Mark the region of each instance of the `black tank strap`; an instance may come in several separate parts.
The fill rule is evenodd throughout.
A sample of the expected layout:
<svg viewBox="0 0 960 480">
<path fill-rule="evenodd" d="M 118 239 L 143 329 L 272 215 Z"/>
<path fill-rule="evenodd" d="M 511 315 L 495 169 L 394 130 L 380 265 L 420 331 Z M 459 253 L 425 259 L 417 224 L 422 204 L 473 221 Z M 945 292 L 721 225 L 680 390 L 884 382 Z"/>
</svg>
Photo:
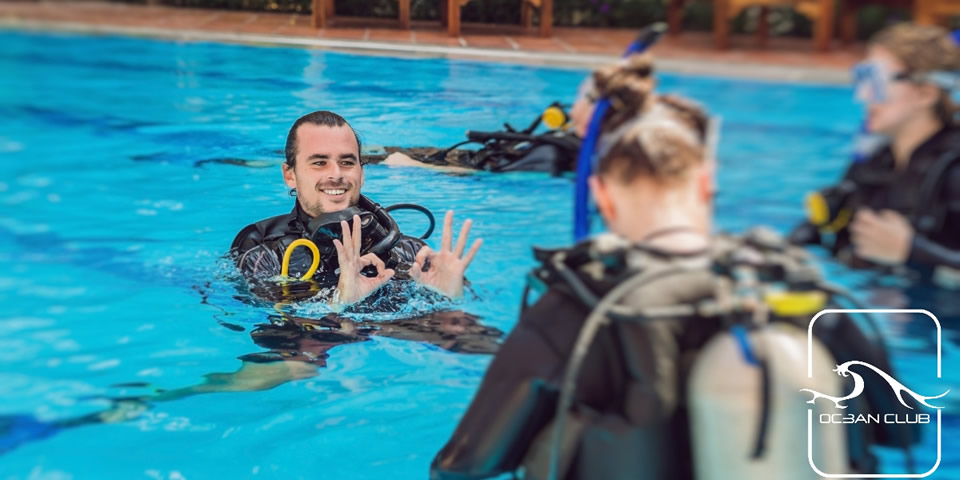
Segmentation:
<svg viewBox="0 0 960 480">
<path fill-rule="evenodd" d="M 759 459 L 763 457 L 765 450 L 766 439 L 768 435 L 769 428 L 771 397 L 771 392 L 770 369 L 767 360 L 761 357 L 758 361 L 761 374 L 761 389 L 760 393 L 761 405 L 761 412 L 753 452 L 751 456 L 752 459 Z"/>
</svg>

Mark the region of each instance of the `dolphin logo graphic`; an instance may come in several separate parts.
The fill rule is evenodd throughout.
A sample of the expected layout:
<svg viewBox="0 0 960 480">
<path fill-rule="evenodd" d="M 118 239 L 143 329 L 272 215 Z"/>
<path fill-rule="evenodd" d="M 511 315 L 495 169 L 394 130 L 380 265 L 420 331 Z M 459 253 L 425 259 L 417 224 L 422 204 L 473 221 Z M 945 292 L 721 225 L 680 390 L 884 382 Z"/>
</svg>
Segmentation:
<svg viewBox="0 0 960 480">
<path fill-rule="evenodd" d="M 837 409 L 846 409 L 848 405 L 841 405 L 842 402 L 858 397 L 864 391 L 864 380 L 858 373 L 849 370 L 852 365 L 858 365 L 869 368 L 886 380 L 902 405 L 908 408 L 914 409 L 905 402 L 902 395 L 904 391 L 914 398 L 917 402 L 930 408 L 939 409 L 944 408 L 928 404 L 927 400 L 943 398 L 950 390 L 936 396 L 922 396 L 911 390 L 882 370 L 868 363 L 854 360 L 838 365 L 833 371 L 843 377 L 853 376 L 854 384 L 854 390 L 848 395 L 841 397 L 826 395 L 810 389 L 803 389 L 799 391 L 813 394 L 813 398 L 805 403 L 814 404 L 818 397 L 833 401 Z"/>
</svg>

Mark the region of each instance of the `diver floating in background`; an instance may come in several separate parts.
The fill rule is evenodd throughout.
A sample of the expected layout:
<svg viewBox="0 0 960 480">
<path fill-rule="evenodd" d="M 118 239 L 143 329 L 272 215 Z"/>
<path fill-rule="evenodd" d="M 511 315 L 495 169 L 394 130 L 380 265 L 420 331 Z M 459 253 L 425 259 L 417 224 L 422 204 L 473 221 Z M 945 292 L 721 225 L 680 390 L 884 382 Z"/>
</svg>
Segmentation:
<svg viewBox="0 0 960 480">
<path fill-rule="evenodd" d="M 529 276 L 531 287 L 542 293 L 535 305 L 527 307 L 491 364 L 472 403 L 450 439 L 431 464 L 432 479 L 482 479 L 520 470 L 529 479 L 819 479 L 807 461 L 806 400 L 795 393 L 803 387 L 835 392 L 845 391 L 832 367 L 850 359 L 863 360 L 892 373 L 883 345 L 871 342 L 850 318 L 838 315 L 816 324 L 813 348 L 817 387 L 804 386 L 807 379 L 796 370 L 806 362 L 806 329 L 813 315 L 834 299 L 835 288 L 822 284 L 804 249 L 793 247 L 771 230 L 757 230 L 743 236 L 711 235 L 716 127 L 703 109 L 678 97 L 654 95 L 653 65 L 649 55 L 636 55 L 593 74 L 601 100 L 593 122 L 600 122 L 595 168 L 588 185 L 610 232 L 567 249 L 535 252 L 540 265 Z M 847 443 L 840 427 L 815 425 L 817 463 L 830 472 L 873 472 L 877 462 L 868 448 L 877 443 L 906 448 L 920 439 L 914 426 L 872 424 L 850 429 Z M 905 412 L 891 392 L 870 378 L 868 391 L 843 413 Z"/>
<path fill-rule="evenodd" d="M 452 235 L 453 211 L 448 211 L 444 220 L 441 251 L 435 253 L 420 239 L 402 235 L 387 210 L 361 194 L 364 178 L 359 137 L 343 118 L 333 112 L 317 111 L 299 118 L 290 129 L 285 148 L 286 160 L 282 167 L 285 182 L 296 194 L 297 199 L 291 212 L 249 225 L 238 233 L 230 249 L 238 269 L 256 285 L 270 285 L 277 275 L 300 278 L 300 284 L 286 285 L 286 292 L 311 296 L 324 289 L 337 287 L 330 299 L 334 303 L 350 304 L 361 300 L 393 278 L 410 279 L 449 297 L 460 297 L 463 291 L 464 273 L 482 242 L 478 238 L 467 251 L 466 243 L 472 221 L 465 221 L 455 244 Z"/>
<path fill-rule="evenodd" d="M 450 171 L 467 171 L 480 170 L 494 172 L 546 172 L 555 176 L 574 171 L 578 152 L 592 112 L 596 97 L 592 82 L 588 77 L 580 86 L 576 100 L 567 111 L 567 105 L 556 102 L 550 106 L 525 129 L 518 130 L 506 123 L 503 131 L 490 132 L 468 131 L 466 140 L 445 149 L 426 147 L 384 147 L 385 154 L 366 157 L 372 161 L 394 166 L 421 166 Z M 481 147 L 475 151 L 458 148 L 469 144 L 477 144 Z M 543 133 L 534 133 L 542 123 L 550 129 Z"/>
<path fill-rule="evenodd" d="M 960 91 L 960 48 L 948 32 L 940 27 L 900 24 L 883 30 L 871 40 L 865 61 L 855 67 L 856 94 L 866 105 L 865 129 L 875 141 L 865 143 L 875 147 L 852 164 L 838 184 L 808 196 L 807 203 L 809 221 L 797 227 L 791 235 L 792 243 L 826 245 L 840 260 L 856 266 L 888 266 L 903 271 L 905 267 L 942 286 L 960 288 L 960 121 L 953 96 Z"/>
</svg>

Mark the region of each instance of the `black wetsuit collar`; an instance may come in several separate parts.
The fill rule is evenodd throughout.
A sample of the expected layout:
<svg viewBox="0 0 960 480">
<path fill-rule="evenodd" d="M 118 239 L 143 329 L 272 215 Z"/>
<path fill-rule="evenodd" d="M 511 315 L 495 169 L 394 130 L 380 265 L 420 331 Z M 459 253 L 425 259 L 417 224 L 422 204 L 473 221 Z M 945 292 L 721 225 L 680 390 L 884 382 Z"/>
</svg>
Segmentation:
<svg viewBox="0 0 960 480">
<path fill-rule="evenodd" d="M 312 217 L 303 210 L 300 205 L 299 200 L 295 200 L 293 208 L 291 211 L 288 223 L 291 232 L 298 232 L 302 234 L 307 232 L 307 226 L 312 218 Z"/>
<path fill-rule="evenodd" d="M 910 155 L 909 161 L 906 167 L 906 171 L 913 171 L 919 168 L 925 169 L 924 160 L 936 157 L 948 149 L 960 147 L 960 129 L 949 126 L 945 126 L 918 145 Z M 895 160 L 891 145 L 887 145 L 879 156 L 880 165 L 892 171 L 895 167 Z"/>
</svg>

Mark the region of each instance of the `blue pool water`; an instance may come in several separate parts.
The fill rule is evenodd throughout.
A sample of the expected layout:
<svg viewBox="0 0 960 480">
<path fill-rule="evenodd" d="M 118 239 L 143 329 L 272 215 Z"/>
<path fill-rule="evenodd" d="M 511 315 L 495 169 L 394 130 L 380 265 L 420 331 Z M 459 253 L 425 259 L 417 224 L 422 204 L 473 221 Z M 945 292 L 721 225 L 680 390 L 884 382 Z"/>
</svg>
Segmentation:
<svg viewBox="0 0 960 480">
<path fill-rule="evenodd" d="M 491 130 L 506 121 L 523 126 L 554 100 L 571 98 L 585 71 L 443 60 L 412 60 L 293 49 L 152 41 L 139 39 L 0 32 L 0 399 L 0 414 L 50 423 L 105 411 L 114 399 L 211 382 L 210 374 L 238 371 L 238 356 L 264 351 L 250 339 L 253 326 L 267 322 L 274 309 L 241 303 L 220 258 L 241 226 L 289 210 L 293 204 L 280 178 L 281 152 L 287 128 L 300 114 L 331 108 L 349 119 L 368 145 L 450 145 L 460 140 L 465 129 Z M 87 479 L 307 478 L 424 479 L 429 464 L 466 407 L 491 357 L 456 353 L 414 341 L 374 336 L 371 341 L 335 347 L 318 375 L 265 390 L 194 395 L 130 411 L 128 420 L 45 432 L 34 426 L 35 437 L 0 456 L 0 478 Z M 724 120 L 717 211 L 720 228 L 739 230 L 760 222 L 785 230 L 799 219 L 801 194 L 834 179 L 844 167 L 859 115 L 847 87 L 794 85 L 663 75 L 660 88 L 701 100 Z M 486 243 L 468 273 L 477 295 L 454 307 L 479 315 L 483 324 L 508 331 L 516 320 L 531 245 L 561 245 L 570 241 L 571 181 L 532 174 L 454 176 L 418 169 L 368 166 L 365 192 L 381 203 L 418 202 L 437 212 L 453 207 L 459 221 L 469 217 Z M 927 375 L 932 359 L 928 330 L 908 328 L 909 322 L 888 324 L 897 366 L 929 389 L 958 384 L 955 348 L 944 348 L 944 382 Z M 935 478 L 960 478 L 956 408 L 945 409 L 944 460 Z M 415 233 L 425 226 L 416 214 L 401 214 L 400 225 Z M 850 286 L 863 279 L 830 265 L 834 278 Z M 258 169 L 210 160 L 249 159 Z M 918 466 L 931 461 L 933 453 L 918 453 Z M 898 454 L 889 453 L 885 462 L 895 466 Z M 314 306 L 302 305 L 297 312 L 309 314 Z M 929 434 L 923 452 L 936 442 Z"/>
</svg>

